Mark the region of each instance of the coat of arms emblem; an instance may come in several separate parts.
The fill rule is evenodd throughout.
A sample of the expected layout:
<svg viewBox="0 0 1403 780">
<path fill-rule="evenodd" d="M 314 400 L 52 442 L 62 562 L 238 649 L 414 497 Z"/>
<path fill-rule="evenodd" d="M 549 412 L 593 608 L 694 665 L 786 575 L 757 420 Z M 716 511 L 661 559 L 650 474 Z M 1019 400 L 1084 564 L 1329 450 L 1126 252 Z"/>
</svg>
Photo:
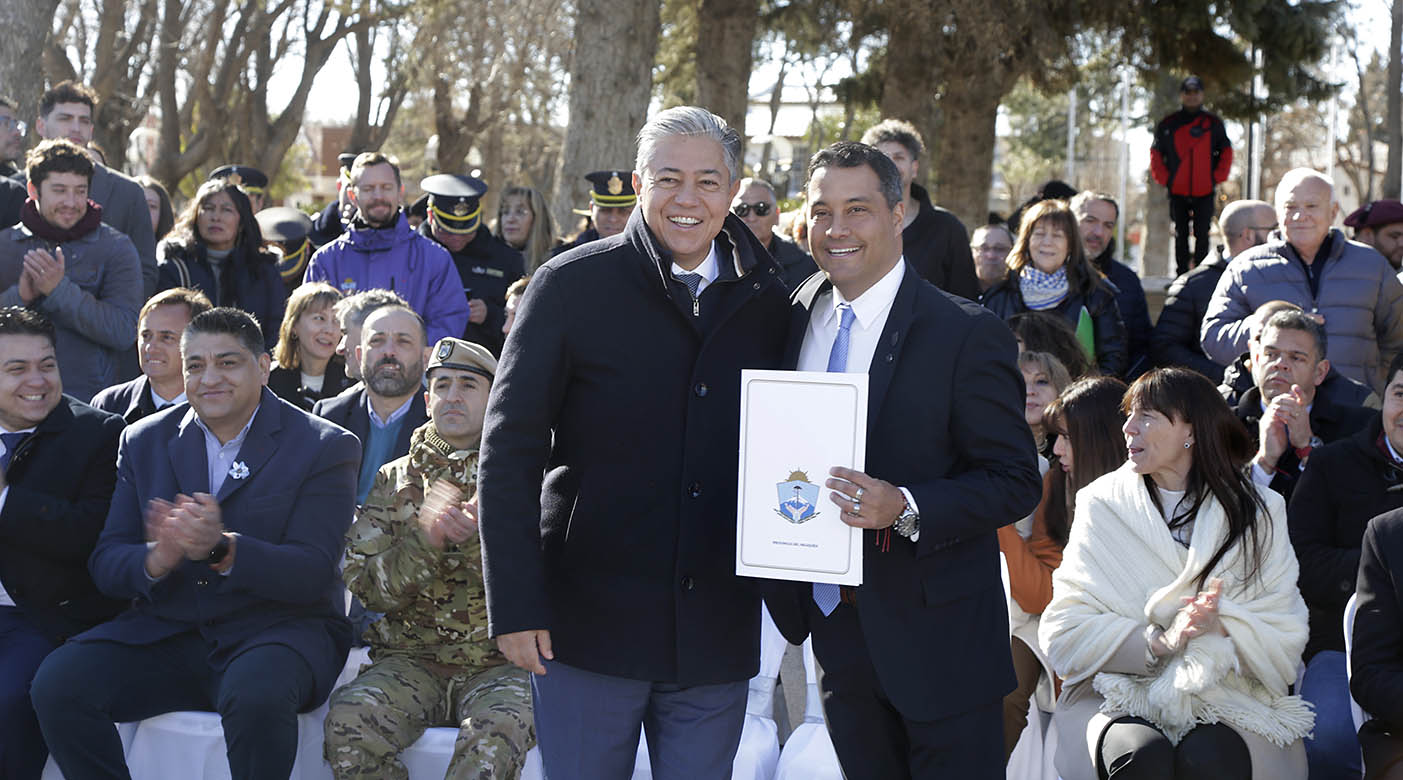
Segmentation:
<svg viewBox="0 0 1403 780">
<path fill-rule="evenodd" d="M 808 476 L 802 471 L 796 470 L 789 475 L 787 480 L 777 484 L 778 507 L 775 512 L 792 524 L 801 524 L 811 519 L 818 514 L 817 503 L 819 495 L 819 486 L 810 482 Z"/>
<path fill-rule="evenodd" d="M 623 182 L 617 173 L 614 173 L 608 181 L 607 184 L 608 192 L 612 195 L 618 195 L 622 193 L 623 189 Z"/>
</svg>

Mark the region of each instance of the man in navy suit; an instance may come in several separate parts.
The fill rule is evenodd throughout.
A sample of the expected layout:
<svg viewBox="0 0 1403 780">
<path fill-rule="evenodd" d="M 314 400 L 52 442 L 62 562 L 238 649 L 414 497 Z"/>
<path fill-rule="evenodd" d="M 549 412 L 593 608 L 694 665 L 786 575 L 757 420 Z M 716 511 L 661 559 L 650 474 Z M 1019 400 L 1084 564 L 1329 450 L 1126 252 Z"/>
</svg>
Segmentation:
<svg viewBox="0 0 1403 780">
<path fill-rule="evenodd" d="M 354 513 L 354 488 L 360 448 L 353 436 L 280 400 L 265 387 L 270 363 L 258 324 L 249 314 L 230 308 L 215 308 L 194 318 L 183 334 L 181 348 L 189 404 L 162 411 L 125 430 L 119 446 L 117 483 L 105 527 L 88 564 L 96 584 L 108 596 L 131 600 L 131 607 L 114 619 L 80 635 L 50 654 L 36 675 L 31 694 L 49 749 L 67 778 L 126 777 L 127 771 L 114 721 L 138 720 L 174 710 L 214 710 L 221 714 L 232 777 L 251 780 L 289 776 L 297 745 L 296 715 L 324 702 L 343 665 L 350 642 L 349 625 L 340 611 L 343 589 L 338 571 L 344 536 Z"/>
<path fill-rule="evenodd" d="M 846 141 L 820 151 L 810 163 L 807 191 L 809 236 L 815 259 L 825 276 L 812 278 L 796 291 L 786 362 L 799 370 L 868 372 L 870 387 L 865 472 L 833 467 L 826 485 L 846 524 L 864 529 L 864 584 L 855 588 L 805 583 L 767 586 L 772 616 L 790 642 L 798 643 L 811 633 L 823 676 L 825 715 L 843 771 L 848 778 L 1002 778 L 1005 770 L 1000 700 L 1014 685 L 995 529 L 1031 512 L 1041 495 L 1035 450 L 1022 413 L 1023 391 L 1013 336 L 999 320 L 974 303 L 946 294 L 920 278 L 902 258 L 903 205 L 899 170 L 880 150 Z"/>
</svg>

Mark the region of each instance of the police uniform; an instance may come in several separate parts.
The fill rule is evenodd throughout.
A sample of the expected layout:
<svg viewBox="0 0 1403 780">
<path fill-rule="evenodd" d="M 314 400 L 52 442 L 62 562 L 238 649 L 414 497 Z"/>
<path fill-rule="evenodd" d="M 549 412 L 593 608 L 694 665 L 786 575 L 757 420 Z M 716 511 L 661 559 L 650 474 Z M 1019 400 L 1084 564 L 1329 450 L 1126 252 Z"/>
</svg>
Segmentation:
<svg viewBox="0 0 1403 780">
<path fill-rule="evenodd" d="M 605 170 L 592 172 L 583 177 L 591 183 L 591 203 L 595 206 L 605 208 L 633 208 L 637 202 L 637 195 L 632 185 L 632 171 Z M 554 248 L 551 253 L 552 257 L 595 240 L 601 237 L 593 222 L 571 241 Z M 574 213 L 583 216 L 591 216 L 591 210 L 574 209 Z"/>
<path fill-rule="evenodd" d="M 500 354 L 504 339 L 502 328 L 505 318 L 505 297 L 507 288 L 524 275 L 524 259 L 520 253 L 486 230 L 481 230 L 481 197 L 489 187 L 479 179 L 462 175 L 438 174 L 424 179 L 420 186 L 428 195 L 428 210 L 431 217 L 417 228 L 423 236 L 434 238 L 433 227 L 448 233 L 458 235 L 473 234 L 471 240 L 459 251 L 450 253 L 461 278 L 464 292 L 468 298 L 482 300 L 487 306 L 487 316 L 483 323 L 468 322 L 462 338 L 487 347 L 495 355 Z"/>
<path fill-rule="evenodd" d="M 213 170 L 209 176 L 210 181 L 225 179 L 230 181 L 242 190 L 252 199 L 256 197 L 255 210 L 262 210 L 258 208 L 266 201 L 266 191 L 269 185 L 269 178 L 265 172 L 250 166 L 240 165 L 226 165 Z"/>
<path fill-rule="evenodd" d="M 350 170 L 357 155 L 353 153 L 343 153 L 337 156 L 339 167 L 337 184 L 338 196 L 313 218 L 313 228 L 309 236 L 313 248 L 323 246 L 334 240 L 345 231 L 347 218 L 343 211 L 340 200 L 342 191 L 350 184 Z"/>
<path fill-rule="evenodd" d="M 300 285 L 312 250 L 309 238 L 314 223 L 308 215 L 296 209 L 288 207 L 270 207 L 258 212 L 255 217 L 265 241 L 273 242 L 282 254 L 277 266 L 281 279 L 289 292 Z"/>
<path fill-rule="evenodd" d="M 354 681 L 332 693 L 326 723 L 326 757 L 337 779 L 404 780 L 409 775 L 397 755 L 415 742 L 427 727 L 450 725 L 460 729 L 446 778 L 516 778 L 535 739 L 528 673 L 508 663 L 488 634 L 479 537 L 461 543 L 446 542 L 443 550 L 434 549 L 422 532 L 416 518 L 433 486 L 441 481 L 456 487 L 464 499 L 476 495 L 478 449 L 458 450 L 438 435 L 431 420 L 413 433 L 409 454 L 383 466 L 348 535 L 344 573 L 348 588 L 370 608 L 386 614 L 366 631 L 372 661 Z M 454 367 L 492 377 L 497 362 L 482 346 L 447 337 L 437 344 L 427 368 Z"/>
</svg>

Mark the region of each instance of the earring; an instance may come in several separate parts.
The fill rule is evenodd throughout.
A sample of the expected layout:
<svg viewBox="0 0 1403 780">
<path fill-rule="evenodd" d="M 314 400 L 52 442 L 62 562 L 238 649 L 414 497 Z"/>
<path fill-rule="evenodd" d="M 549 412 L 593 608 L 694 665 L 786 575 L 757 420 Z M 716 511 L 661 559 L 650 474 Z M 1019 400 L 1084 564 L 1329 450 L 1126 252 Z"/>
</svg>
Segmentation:
<svg viewBox="0 0 1403 780">
<path fill-rule="evenodd" d="M 1191 442 L 1187 441 L 1183 444 L 1185 449 L 1190 449 L 1191 447 Z"/>
</svg>

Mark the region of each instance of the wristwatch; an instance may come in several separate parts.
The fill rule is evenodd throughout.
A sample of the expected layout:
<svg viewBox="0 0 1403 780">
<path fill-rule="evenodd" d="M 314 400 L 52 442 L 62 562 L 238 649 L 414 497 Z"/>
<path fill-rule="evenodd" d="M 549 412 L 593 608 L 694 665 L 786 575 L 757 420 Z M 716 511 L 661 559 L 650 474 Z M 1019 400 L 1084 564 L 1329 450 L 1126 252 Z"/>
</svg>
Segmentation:
<svg viewBox="0 0 1403 780">
<path fill-rule="evenodd" d="M 895 521 L 893 525 L 893 529 L 898 535 L 910 539 L 919 531 L 919 526 L 920 516 L 911 506 L 908 501 L 904 507 L 902 512 Z"/>
<path fill-rule="evenodd" d="M 221 535 L 220 539 L 210 551 L 207 558 L 207 563 L 211 566 L 218 566 L 228 555 L 231 545 L 228 535 Z"/>
</svg>

